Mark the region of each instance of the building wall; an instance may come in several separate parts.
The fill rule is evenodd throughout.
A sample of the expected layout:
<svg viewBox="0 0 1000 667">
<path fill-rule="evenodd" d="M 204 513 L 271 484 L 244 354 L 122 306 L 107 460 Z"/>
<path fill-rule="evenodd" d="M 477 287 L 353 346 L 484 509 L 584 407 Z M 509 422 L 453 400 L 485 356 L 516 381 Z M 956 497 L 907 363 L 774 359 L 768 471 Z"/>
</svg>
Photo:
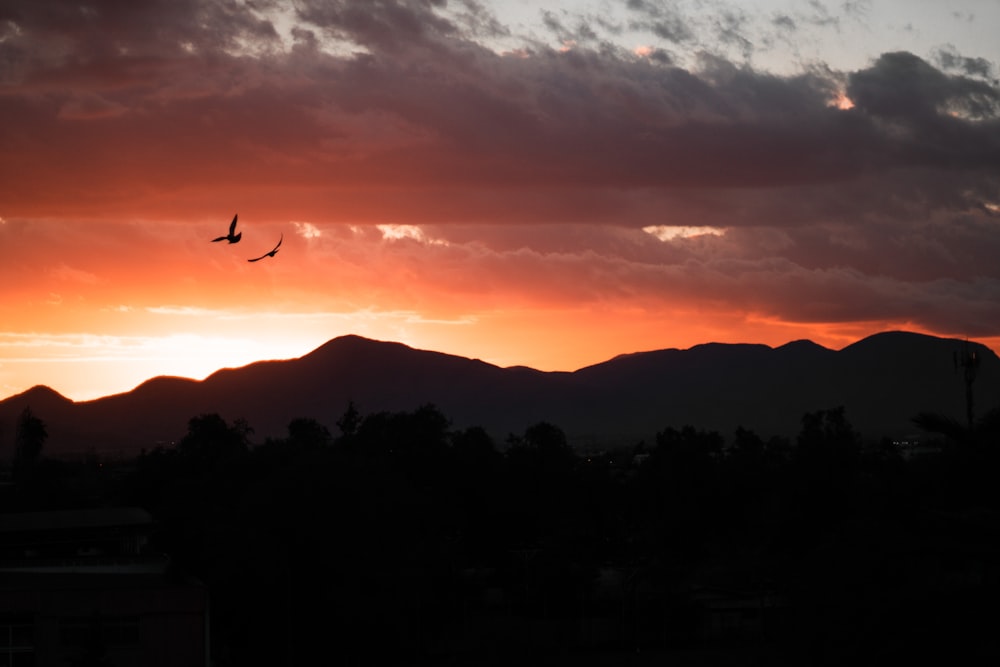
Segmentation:
<svg viewBox="0 0 1000 667">
<path fill-rule="evenodd" d="M 207 639 L 205 633 L 206 596 L 203 588 L 194 584 L 180 585 L 167 582 L 160 577 L 113 576 L 80 574 L 55 576 L 20 574 L 12 578 L 7 574 L 0 589 L 0 653 L 4 652 L 2 636 L 6 626 L 19 628 L 22 644 L 5 649 L 11 654 L 14 667 L 18 666 L 18 654 L 24 654 L 24 624 L 30 624 L 34 667 L 69 667 L 86 651 L 101 653 L 117 667 L 205 667 Z"/>
</svg>

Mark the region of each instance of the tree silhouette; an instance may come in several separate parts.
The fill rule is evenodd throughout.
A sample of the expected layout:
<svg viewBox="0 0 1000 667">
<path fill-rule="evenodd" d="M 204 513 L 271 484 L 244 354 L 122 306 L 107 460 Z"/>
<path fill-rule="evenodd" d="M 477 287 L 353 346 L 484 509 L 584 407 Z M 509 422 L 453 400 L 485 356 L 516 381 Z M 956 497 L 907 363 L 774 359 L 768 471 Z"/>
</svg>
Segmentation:
<svg viewBox="0 0 1000 667">
<path fill-rule="evenodd" d="M 361 415 L 353 401 L 349 401 L 344 413 L 336 423 L 337 427 L 341 430 L 343 437 L 350 439 L 356 432 L 361 423 L 362 419 Z"/>
<path fill-rule="evenodd" d="M 188 431 L 178 444 L 177 450 L 183 456 L 208 469 L 215 469 L 228 460 L 247 452 L 249 435 L 254 431 L 244 420 L 237 420 L 231 428 L 217 413 L 200 415 L 189 420 Z"/>
<path fill-rule="evenodd" d="M 501 458 L 493 440 L 482 427 L 475 426 L 453 433 L 451 437 L 451 446 L 457 464 L 465 474 L 471 473 L 476 476 L 493 474 L 496 470 Z"/>
<path fill-rule="evenodd" d="M 35 467 L 40 460 L 43 447 L 48 435 L 44 422 L 33 414 L 30 407 L 25 407 L 18 419 L 16 427 L 15 440 L 14 471 L 16 476 L 22 476 Z"/>
<path fill-rule="evenodd" d="M 522 465 L 535 469 L 536 473 L 544 477 L 553 476 L 562 476 L 569 472 L 575 461 L 575 455 L 567 440 L 564 432 L 558 427 L 548 422 L 542 421 L 529 426 L 522 436 L 511 435 L 508 439 L 509 448 L 507 453 L 508 459 Z"/>
<path fill-rule="evenodd" d="M 290 422 L 288 426 L 289 440 L 291 444 L 304 450 L 312 450 L 329 445 L 332 441 L 332 436 L 326 427 L 314 419 L 308 418 L 297 418 Z"/>
<path fill-rule="evenodd" d="M 953 442 L 961 445 L 970 443 L 973 435 L 973 429 L 962 424 L 954 418 L 934 412 L 922 411 L 912 418 L 913 423 L 924 431 L 941 435 Z"/>
<path fill-rule="evenodd" d="M 453 430 L 447 417 L 431 404 L 409 412 L 360 413 L 351 402 L 338 424 L 338 438 L 312 418 L 293 419 L 287 437 L 248 448 L 246 423 L 228 424 L 217 415 L 196 416 L 176 449 L 160 449 L 141 457 L 129 475 L 135 499 L 155 514 L 158 542 L 178 569 L 198 576 L 212 590 L 215 664 L 283 664 L 336 647 L 346 663 L 505 664 L 527 655 L 538 661 L 600 644 L 601 650 L 689 647 L 699 639 L 704 613 L 698 590 L 766 591 L 778 601 L 772 638 L 795 643 L 789 650 L 829 651 L 834 646 L 845 664 L 860 655 L 892 655 L 895 644 L 927 637 L 934 624 L 913 614 L 912 626 L 893 620 L 919 601 L 928 581 L 946 581 L 952 557 L 979 548 L 995 530 L 995 514 L 975 512 L 988 531 L 945 520 L 935 550 L 948 558 L 906 567 L 912 548 L 926 549 L 927 521 L 942 510 L 1000 507 L 992 477 L 996 466 L 909 461 L 864 448 L 843 407 L 806 413 L 795 442 L 739 428 L 730 439 L 690 426 L 663 429 L 635 462 L 628 448 L 579 456 L 559 427 L 543 420 L 508 438 L 503 454 L 480 426 Z M 979 420 L 975 437 L 984 442 L 1000 433 L 1000 413 Z M 958 591 L 980 605 L 993 599 L 996 586 Z M 963 596 L 941 597 L 950 615 L 961 613 Z M 606 628 L 603 638 L 587 636 L 591 626 Z M 959 636 L 944 627 L 941 637 Z"/>
<path fill-rule="evenodd" d="M 808 413 L 802 417 L 802 428 L 797 437 L 796 459 L 815 472 L 824 471 L 831 475 L 843 474 L 855 464 L 860 450 L 861 438 L 847 419 L 844 406 L 839 406 L 835 408 Z"/>
</svg>

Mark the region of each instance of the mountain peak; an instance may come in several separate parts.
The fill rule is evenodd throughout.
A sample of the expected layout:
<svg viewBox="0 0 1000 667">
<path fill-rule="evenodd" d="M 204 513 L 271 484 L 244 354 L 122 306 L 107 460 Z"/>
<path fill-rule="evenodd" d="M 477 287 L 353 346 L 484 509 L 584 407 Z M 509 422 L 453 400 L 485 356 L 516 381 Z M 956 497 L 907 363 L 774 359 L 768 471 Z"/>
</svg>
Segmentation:
<svg viewBox="0 0 1000 667">
<path fill-rule="evenodd" d="M 55 390 L 45 385 L 36 385 L 21 393 L 11 397 L 7 400 L 29 403 L 47 404 L 56 403 L 68 404 L 74 402 Z"/>
<path fill-rule="evenodd" d="M 914 344 L 924 342 L 947 340 L 933 336 L 908 331 L 898 330 L 890 330 L 873 334 L 859 340 L 843 348 L 843 350 L 865 348 L 877 346 L 896 346 L 902 344 Z"/>
<path fill-rule="evenodd" d="M 871 335 L 843 348 L 841 352 L 853 357 L 872 357 L 887 356 L 892 357 L 911 356 L 918 358 L 931 354 L 941 356 L 950 360 L 953 352 L 959 350 L 960 346 L 967 344 L 992 356 L 997 356 L 989 348 L 982 344 L 955 338 L 942 338 L 926 334 L 904 331 L 887 331 Z"/>
<path fill-rule="evenodd" d="M 356 351 L 380 349 L 413 349 L 403 343 L 377 340 L 354 334 L 349 334 L 336 337 L 324 343 L 302 357 L 324 356 L 330 353 L 348 351 Z"/>
<path fill-rule="evenodd" d="M 790 341 L 774 349 L 783 350 L 781 349 L 792 350 L 808 350 L 825 351 L 830 352 L 831 350 L 808 339 L 797 339 L 799 340 Z"/>
</svg>

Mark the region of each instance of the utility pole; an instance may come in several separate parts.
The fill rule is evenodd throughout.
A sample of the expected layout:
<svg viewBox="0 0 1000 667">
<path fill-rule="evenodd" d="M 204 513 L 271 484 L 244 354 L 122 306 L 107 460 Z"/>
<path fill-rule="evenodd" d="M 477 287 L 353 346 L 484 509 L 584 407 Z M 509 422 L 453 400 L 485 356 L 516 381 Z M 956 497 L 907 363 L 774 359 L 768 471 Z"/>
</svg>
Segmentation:
<svg viewBox="0 0 1000 667">
<path fill-rule="evenodd" d="M 963 371 L 966 394 L 966 408 L 969 432 L 971 436 L 974 425 L 974 407 L 972 386 L 976 378 L 981 359 L 976 350 L 972 348 L 966 339 L 960 352 L 957 351 L 953 353 L 953 361 L 957 371 L 960 367 Z"/>
</svg>

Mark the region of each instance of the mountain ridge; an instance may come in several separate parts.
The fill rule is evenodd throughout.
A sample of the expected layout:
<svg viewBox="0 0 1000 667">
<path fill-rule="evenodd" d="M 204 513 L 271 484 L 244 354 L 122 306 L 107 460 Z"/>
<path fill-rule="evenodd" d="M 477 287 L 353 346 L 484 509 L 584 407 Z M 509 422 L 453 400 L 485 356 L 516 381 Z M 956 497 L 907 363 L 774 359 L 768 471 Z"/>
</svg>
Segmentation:
<svg viewBox="0 0 1000 667">
<path fill-rule="evenodd" d="M 707 343 L 683 350 L 674 348 L 625 354 L 570 372 L 549 372 L 523 367 L 502 368 L 484 361 L 351 335 L 337 337 L 295 359 L 258 361 L 241 367 L 220 369 L 201 381 L 164 375 L 148 379 L 130 391 L 81 402 L 72 401 L 51 388 L 38 386 L 0 401 L 0 460 L 10 458 L 17 415 L 27 406 L 48 426 L 47 452 L 54 455 L 85 451 L 133 453 L 178 441 L 185 434 L 190 417 L 216 412 L 229 422 L 242 417 L 254 430 L 254 440 L 285 436 L 291 419 L 314 418 L 335 432 L 335 423 L 350 401 L 364 413 L 411 410 L 431 402 L 459 427 L 482 426 L 498 441 L 541 420 L 561 427 L 574 444 L 626 443 L 652 439 L 662 428 L 689 425 L 730 435 L 738 425 L 765 436 L 796 434 L 803 413 L 844 405 L 850 421 L 867 437 L 895 436 L 917 430 L 910 421 L 919 411 L 930 410 L 956 416 L 964 415 L 964 385 L 954 367 L 953 354 L 963 345 L 973 345 L 981 354 L 980 376 L 975 386 L 978 412 L 1000 405 L 1000 358 L 987 347 L 975 343 L 898 331 L 871 335 L 837 351 L 806 341 L 793 341 L 777 347 L 757 344 Z"/>
</svg>

